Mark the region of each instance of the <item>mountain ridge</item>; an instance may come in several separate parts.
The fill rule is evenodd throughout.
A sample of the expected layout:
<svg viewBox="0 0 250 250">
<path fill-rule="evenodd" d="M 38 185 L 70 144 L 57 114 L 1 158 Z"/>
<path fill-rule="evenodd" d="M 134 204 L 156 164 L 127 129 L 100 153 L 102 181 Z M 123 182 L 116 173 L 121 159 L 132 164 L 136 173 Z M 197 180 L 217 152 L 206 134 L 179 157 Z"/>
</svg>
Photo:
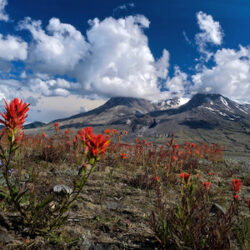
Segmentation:
<svg viewBox="0 0 250 250">
<path fill-rule="evenodd" d="M 178 106 L 178 100 L 163 100 L 162 102 L 154 103 L 148 100 L 142 98 L 122 97 L 114 97 L 110 99 L 103 105 L 95 109 L 85 113 L 76 115 L 63 119 L 58 119 L 40 128 L 26 130 L 31 133 L 39 133 L 44 130 L 52 133 L 54 129 L 54 122 L 59 122 L 60 128 L 64 129 L 68 128 L 77 129 L 88 126 L 92 126 L 98 132 L 103 132 L 105 128 L 111 127 L 120 130 L 125 129 L 129 131 L 131 141 L 136 136 L 149 138 L 159 143 L 165 140 L 173 131 L 180 140 L 191 140 L 202 141 L 225 144 L 228 149 L 233 146 L 234 150 L 239 150 L 250 154 L 250 110 L 248 105 L 240 104 L 233 101 L 219 94 L 195 94 L 187 103 Z"/>
</svg>

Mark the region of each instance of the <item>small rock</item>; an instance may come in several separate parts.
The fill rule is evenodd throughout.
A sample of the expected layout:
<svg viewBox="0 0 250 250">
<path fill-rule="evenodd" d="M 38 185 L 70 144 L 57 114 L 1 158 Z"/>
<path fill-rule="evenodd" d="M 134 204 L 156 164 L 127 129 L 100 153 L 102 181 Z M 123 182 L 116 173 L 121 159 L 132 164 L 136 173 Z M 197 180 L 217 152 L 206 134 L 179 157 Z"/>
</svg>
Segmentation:
<svg viewBox="0 0 250 250">
<path fill-rule="evenodd" d="M 210 211 L 216 214 L 221 214 L 225 215 L 226 213 L 226 212 L 225 208 L 224 208 L 218 204 L 217 203 L 213 203 Z"/>
<path fill-rule="evenodd" d="M 90 240 L 84 235 L 82 235 L 79 240 L 79 243 L 78 243 L 80 247 L 81 250 L 89 250 L 93 248 L 94 244 L 91 240 Z"/>
<path fill-rule="evenodd" d="M 59 185 L 55 185 L 52 190 L 53 192 L 59 195 L 64 195 L 69 194 L 69 195 L 74 191 L 69 187 L 65 185 L 61 184 Z"/>
</svg>

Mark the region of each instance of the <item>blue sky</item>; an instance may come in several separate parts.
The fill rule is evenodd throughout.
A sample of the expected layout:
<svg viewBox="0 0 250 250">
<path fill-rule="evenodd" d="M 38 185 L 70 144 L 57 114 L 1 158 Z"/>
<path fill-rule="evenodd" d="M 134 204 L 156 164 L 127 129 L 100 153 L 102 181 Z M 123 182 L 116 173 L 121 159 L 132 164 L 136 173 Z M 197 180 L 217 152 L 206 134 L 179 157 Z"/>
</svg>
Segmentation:
<svg viewBox="0 0 250 250">
<path fill-rule="evenodd" d="M 9 100 L 16 96 L 22 98 L 26 101 L 31 103 L 29 121 L 39 120 L 47 122 L 54 119 L 68 116 L 91 109 L 99 105 L 112 96 L 129 96 L 140 97 L 156 100 L 174 97 L 188 97 L 198 92 L 219 93 L 239 102 L 250 102 L 250 2 L 246 0 L 208 0 L 204 1 L 192 0 L 142 0 L 128 1 L 110 0 L 106 1 L 94 0 L 10 0 L 0 0 L 0 97 Z"/>
</svg>

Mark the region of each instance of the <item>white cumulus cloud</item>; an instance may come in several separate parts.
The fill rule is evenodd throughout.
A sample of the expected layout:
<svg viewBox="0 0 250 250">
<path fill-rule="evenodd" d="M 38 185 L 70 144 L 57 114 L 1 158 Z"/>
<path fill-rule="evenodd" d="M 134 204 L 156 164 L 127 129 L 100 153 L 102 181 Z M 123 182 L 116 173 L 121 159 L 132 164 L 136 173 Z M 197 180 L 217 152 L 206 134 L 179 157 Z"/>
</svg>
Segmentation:
<svg viewBox="0 0 250 250">
<path fill-rule="evenodd" d="M 178 66 L 175 66 L 174 72 L 174 76 L 172 78 L 168 78 L 166 82 L 166 86 L 165 87 L 169 90 L 170 94 L 170 98 L 172 96 L 176 96 L 181 97 L 185 95 L 186 93 L 187 87 L 190 83 L 188 80 L 188 76 L 186 73 L 182 72 Z"/>
<path fill-rule="evenodd" d="M 13 79 L 0 79 L 0 100 L 3 100 L 3 98 L 7 100 L 9 100 L 14 97 L 16 96 L 16 92 L 20 89 L 21 89 L 22 85 L 21 82 L 18 81 Z"/>
<path fill-rule="evenodd" d="M 7 0 L 0 0 L 0 20 L 4 21 L 8 21 L 9 19 L 8 15 L 5 13 L 5 7 L 8 3 Z"/>
<path fill-rule="evenodd" d="M 59 78 L 55 79 L 44 79 L 38 77 L 34 78 L 30 78 L 28 82 L 28 86 L 25 87 L 35 93 L 40 93 L 41 95 L 48 96 L 66 96 L 70 95 L 70 90 L 75 88 L 74 87 L 73 85 L 77 84 L 76 83 L 72 83 L 63 79 Z"/>
<path fill-rule="evenodd" d="M 215 66 L 210 68 L 204 66 L 201 71 L 191 77 L 194 83 L 192 90 L 195 92 L 220 93 L 230 98 L 241 101 L 246 101 L 250 102 L 250 47 L 246 47 L 240 46 L 239 50 L 229 49 L 224 48 L 217 51 L 214 56 Z"/>
<path fill-rule="evenodd" d="M 219 22 L 215 21 L 214 20 L 212 16 L 201 11 L 197 13 L 197 19 L 199 27 L 201 30 L 201 32 L 197 34 L 196 35 L 195 37 L 196 43 L 200 52 L 205 54 L 209 60 L 212 54 L 207 50 L 207 44 L 217 45 L 221 45 L 222 43 L 223 38 L 224 34 Z"/>
<path fill-rule="evenodd" d="M 137 15 L 117 19 L 109 17 L 101 21 L 97 18 L 89 21 L 90 28 L 86 31 L 86 38 L 70 24 L 61 23 L 59 19 L 53 17 L 50 21 L 45 31 L 40 21 L 35 21 L 28 18 L 19 23 L 19 28 L 29 30 L 34 38 L 29 47 L 29 52 L 27 62 L 28 67 L 37 73 L 49 75 L 49 79 L 53 78 L 57 73 L 63 75 L 67 74 L 78 82 L 78 94 L 103 97 L 120 96 L 129 96 L 150 98 L 161 93 L 158 84 L 158 78 L 166 79 L 168 73 L 169 61 L 169 54 L 167 50 L 163 50 L 163 56 L 156 61 L 154 58 L 148 45 L 148 38 L 144 33 L 144 29 L 149 27 L 150 21 L 142 15 Z M 76 85 L 71 85 L 75 89 L 66 88 L 62 88 L 58 90 L 52 89 L 50 82 L 37 78 L 35 86 L 45 95 L 56 95 L 54 94 L 66 95 L 70 91 L 76 90 Z"/>
<path fill-rule="evenodd" d="M 33 40 L 30 46 L 29 50 L 29 54 L 27 62 L 29 66 L 34 70 L 41 72 L 55 74 L 66 74 L 71 72 L 79 62 L 85 55 L 87 51 L 87 44 L 82 34 L 71 25 L 69 24 L 61 23 L 59 19 L 55 18 L 50 19 L 49 23 L 46 29 L 47 32 L 42 29 L 41 25 L 41 21 L 34 21 L 29 18 L 25 18 L 25 20 L 19 23 L 19 29 L 26 29 L 30 31 L 33 37 Z"/>
<path fill-rule="evenodd" d="M 157 85 L 157 74 L 154 66 L 155 60 L 148 46 L 148 40 L 143 32 L 143 28 L 149 27 L 149 21 L 143 16 L 129 16 L 129 17 L 117 19 L 111 18 L 107 18 L 102 21 L 96 18 L 90 22 L 91 26 L 87 33 L 87 38 L 91 46 L 89 57 L 82 63 L 78 66 L 76 74 L 77 79 L 82 85 L 84 91 L 92 91 L 103 96 L 127 96 L 148 97 L 159 92 Z"/>
<path fill-rule="evenodd" d="M 155 63 L 156 74 L 159 78 L 164 79 L 166 79 L 168 74 L 168 69 L 170 65 L 169 62 L 170 56 L 169 52 L 165 49 L 163 51 L 162 57 L 158 59 Z"/>
<path fill-rule="evenodd" d="M 10 60 L 8 61 L 15 60 L 25 60 L 27 57 L 27 48 L 28 46 L 26 42 L 25 42 L 20 38 L 14 36 L 8 35 L 5 37 L 4 38 L 2 34 L 0 34 L 0 59 L 5 60 Z"/>
</svg>

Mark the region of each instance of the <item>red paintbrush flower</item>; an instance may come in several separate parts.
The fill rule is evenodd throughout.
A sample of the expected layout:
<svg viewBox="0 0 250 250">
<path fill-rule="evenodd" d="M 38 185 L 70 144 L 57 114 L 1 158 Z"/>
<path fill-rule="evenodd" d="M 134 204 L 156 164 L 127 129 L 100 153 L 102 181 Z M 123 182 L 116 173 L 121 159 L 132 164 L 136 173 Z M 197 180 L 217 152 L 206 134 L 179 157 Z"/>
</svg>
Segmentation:
<svg viewBox="0 0 250 250">
<path fill-rule="evenodd" d="M 232 182 L 232 186 L 233 190 L 237 193 L 239 192 L 242 185 L 242 183 L 240 179 L 233 179 Z"/>
<path fill-rule="evenodd" d="M 18 98 L 14 98 L 9 104 L 4 100 L 5 104 L 5 111 L 4 113 L 0 113 L 4 120 L 0 119 L 0 123 L 4 124 L 6 129 L 11 130 L 16 130 L 18 131 L 23 128 L 23 124 L 28 115 L 25 113 L 27 113 L 29 109 L 28 106 L 30 105 L 20 100 L 20 102 Z"/>
<path fill-rule="evenodd" d="M 210 188 L 211 184 L 211 182 L 206 182 L 208 181 L 204 182 L 203 181 L 203 185 L 206 189 L 207 190 Z"/>
<path fill-rule="evenodd" d="M 92 133 L 93 135 L 92 128 L 93 127 L 85 127 L 87 128 L 82 128 L 82 130 L 79 130 L 77 133 L 78 138 L 83 142 L 84 142 L 85 145 L 89 137 L 91 138 Z"/>
<path fill-rule="evenodd" d="M 57 132 L 59 131 L 59 124 L 60 123 L 56 122 L 55 121 L 54 126 Z"/>
<path fill-rule="evenodd" d="M 158 176 L 155 177 L 156 182 L 159 182 L 160 181 L 160 177 Z"/>
<path fill-rule="evenodd" d="M 104 130 L 104 133 L 109 135 L 109 133 L 110 135 L 112 131 L 110 130 L 112 129 L 108 129 L 108 128 Z"/>
<path fill-rule="evenodd" d="M 120 157 L 121 155 L 121 159 L 126 159 L 127 158 L 125 153 L 121 153 Z"/>
<path fill-rule="evenodd" d="M 177 159 L 178 158 L 174 155 L 172 158 L 173 161 L 176 161 Z"/>
<path fill-rule="evenodd" d="M 80 130 L 79 129 L 78 134 L 81 141 L 83 142 L 89 157 L 92 158 L 94 157 L 95 158 L 104 153 L 109 145 L 110 143 L 109 139 L 110 137 L 109 136 L 105 136 L 102 134 L 95 135 L 92 131 L 92 129 L 91 127 L 87 127 Z"/>
<path fill-rule="evenodd" d="M 238 201 L 239 200 L 239 196 L 238 195 L 234 195 L 233 197 L 235 201 Z"/>
<path fill-rule="evenodd" d="M 180 175 L 179 173 L 179 178 L 180 178 L 186 182 L 187 184 L 189 182 L 190 178 L 191 178 L 189 173 L 184 173 L 183 171 Z"/>
</svg>

